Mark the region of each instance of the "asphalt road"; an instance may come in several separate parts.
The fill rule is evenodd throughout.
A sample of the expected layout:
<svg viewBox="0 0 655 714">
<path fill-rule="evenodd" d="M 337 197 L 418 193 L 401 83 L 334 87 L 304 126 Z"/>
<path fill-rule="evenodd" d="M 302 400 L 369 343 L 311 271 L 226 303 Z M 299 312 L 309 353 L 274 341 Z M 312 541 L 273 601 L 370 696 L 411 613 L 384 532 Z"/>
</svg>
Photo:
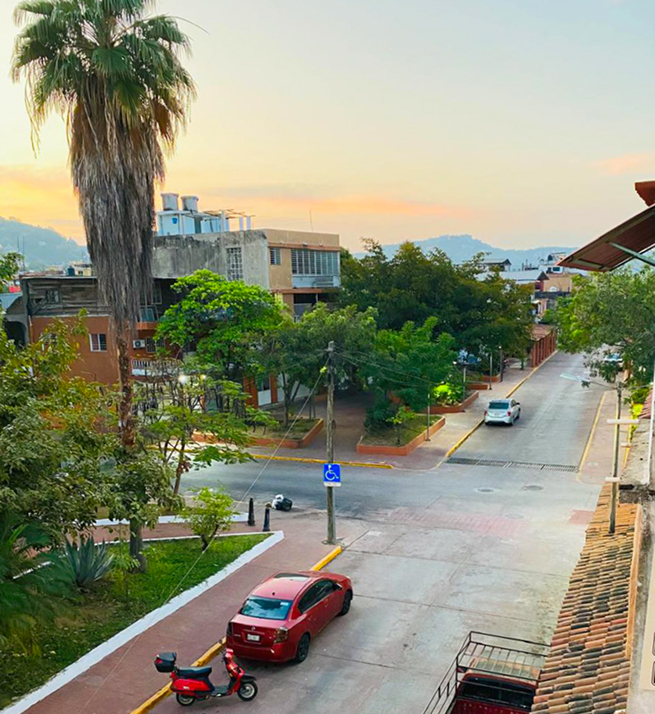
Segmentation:
<svg viewBox="0 0 655 714">
<path fill-rule="evenodd" d="M 247 707 L 250 714 L 319 714 L 335 711 L 371 714 L 383 711 L 421 714 L 468 631 L 476 630 L 549 642 L 569 577 L 583 542 L 585 529 L 600 488 L 577 480 L 575 469 L 582 456 L 601 394 L 560 378 L 560 373 L 581 373 L 582 360 L 559 353 L 520 388 L 516 395 L 523 407 L 521 421 L 514 427 L 481 427 L 454 456 L 465 463 L 448 462 L 431 471 L 344 469 L 344 484 L 337 494 L 337 510 L 342 519 L 355 518 L 361 535 L 329 567 L 351 576 L 356 597 L 349 615 L 334 622 L 313 643 L 309 659 L 301 665 L 277 667 L 247 664 L 260 682 L 260 696 Z M 325 500 L 319 465 L 260 462 L 228 468 L 212 468 L 186 476 L 184 487 L 215 484 L 219 478 L 238 500 L 248 489 L 260 501 L 280 492 L 290 496 L 299 507 L 321 508 Z M 241 703 L 227 700 L 224 704 L 209 703 L 197 709 L 213 711 Z M 284 514 L 274 514 L 274 527 L 284 527 Z M 162 709 L 173 711 L 174 702 Z M 495 463 L 478 465 L 480 459 Z"/>
</svg>

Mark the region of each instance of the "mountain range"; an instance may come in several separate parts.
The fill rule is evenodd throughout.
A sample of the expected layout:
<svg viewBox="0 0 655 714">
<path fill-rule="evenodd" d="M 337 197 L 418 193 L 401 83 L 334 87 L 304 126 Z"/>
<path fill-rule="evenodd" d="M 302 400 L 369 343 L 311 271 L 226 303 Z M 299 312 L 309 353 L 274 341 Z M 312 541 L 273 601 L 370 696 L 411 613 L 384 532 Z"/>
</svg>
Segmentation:
<svg viewBox="0 0 655 714">
<path fill-rule="evenodd" d="M 72 240 L 63 236 L 51 228 L 44 228 L 24 223 L 15 219 L 7 219 L 0 217 L 0 254 L 11 252 L 18 252 L 23 255 L 26 267 L 30 269 L 41 269 L 51 266 L 63 266 L 72 261 L 88 260 L 88 255 L 85 247 Z"/>
<path fill-rule="evenodd" d="M 550 253 L 569 253 L 576 249 L 569 246 L 543 246 L 525 249 L 512 249 L 498 248 L 466 234 L 461 235 L 446 235 L 411 242 L 427 253 L 435 249 L 441 250 L 455 263 L 461 263 L 471 258 L 478 253 L 488 254 L 485 259 L 494 260 L 510 259 L 513 269 L 520 269 L 523 264 L 537 265 L 545 260 Z M 391 258 L 402 244 L 389 244 L 382 246 L 385 255 Z M 356 257 L 362 257 L 366 253 L 355 253 Z"/>
</svg>

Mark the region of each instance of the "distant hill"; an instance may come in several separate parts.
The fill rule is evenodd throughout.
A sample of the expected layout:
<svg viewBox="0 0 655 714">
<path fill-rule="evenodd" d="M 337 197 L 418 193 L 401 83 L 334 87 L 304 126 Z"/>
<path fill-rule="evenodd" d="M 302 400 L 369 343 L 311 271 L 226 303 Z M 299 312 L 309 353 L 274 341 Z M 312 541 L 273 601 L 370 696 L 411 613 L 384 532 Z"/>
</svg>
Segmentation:
<svg viewBox="0 0 655 714">
<path fill-rule="evenodd" d="M 19 252 L 24 256 L 26 267 L 33 269 L 39 269 L 51 266 L 67 265 L 69 262 L 88 259 L 88 255 L 85 247 L 80 245 L 71 239 L 67 239 L 53 229 L 34 226 L 12 219 L 5 219 L 0 216 L 0 254 L 14 251 Z"/>
<path fill-rule="evenodd" d="M 488 259 L 510 259 L 513 269 L 520 269 L 523 263 L 535 264 L 545 260 L 548 254 L 554 252 L 572 252 L 575 248 L 558 246 L 547 246 L 525 249 L 508 249 L 498 248 L 474 238 L 470 235 L 446 235 L 412 242 L 426 253 L 436 249 L 442 250 L 455 263 L 460 263 L 469 259 L 478 253 L 489 253 Z M 382 245 L 385 254 L 389 257 L 394 255 L 401 244 Z M 362 257 L 365 253 L 357 253 L 356 257 Z"/>
</svg>

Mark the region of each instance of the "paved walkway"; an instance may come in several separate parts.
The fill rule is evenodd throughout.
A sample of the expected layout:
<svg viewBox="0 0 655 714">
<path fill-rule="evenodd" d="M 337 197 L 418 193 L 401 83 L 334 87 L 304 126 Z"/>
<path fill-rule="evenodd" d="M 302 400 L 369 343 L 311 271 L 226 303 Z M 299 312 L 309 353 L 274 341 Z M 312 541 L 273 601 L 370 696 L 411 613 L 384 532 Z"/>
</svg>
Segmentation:
<svg viewBox="0 0 655 714">
<path fill-rule="evenodd" d="M 356 450 L 357 443 L 364 432 L 363 424 L 366 416 L 366 405 L 361 396 L 337 398 L 335 408 L 336 417 L 335 442 L 335 458 L 339 461 L 354 461 L 366 463 L 386 463 L 398 468 L 417 470 L 424 470 L 433 468 L 441 462 L 449 450 L 481 420 L 488 401 L 493 398 L 502 398 L 522 380 L 531 374 L 531 369 L 527 368 L 521 370 L 518 365 L 506 369 L 503 382 L 491 384 L 491 390 L 479 391 L 479 397 L 465 412 L 445 415 L 447 424 L 433 436 L 430 441 L 422 444 L 408 456 L 402 457 L 358 454 Z M 292 449 L 269 447 L 259 447 L 251 449 L 252 453 L 268 455 L 275 452 L 278 457 L 324 459 L 326 450 L 325 439 L 325 430 L 319 434 L 311 445 L 302 449 Z M 318 417 L 325 418 L 325 403 L 317 403 L 316 410 Z"/>
<path fill-rule="evenodd" d="M 158 651 L 178 651 L 178 662 L 190 664 L 224 636 L 226 624 L 238 609 L 246 596 L 254 586 L 275 572 L 287 570 L 306 570 L 333 549 L 322 542 L 325 535 L 325 517 L 322 513 L 276 514 L 276 527 L 284 532 L 284 540 L 169 617 L 160 622 L 104 659 L 80 676 L 28 710 L 29 714 L 126 714 L 142 703 L 168 682 L 167 677 L 155 671 L 153 660 Z M 185 535 L 185 526 L 176 523 L 158 527 L 156 534 L 160 536 Z M 356 523 L 340 526 L 340 534 L 348 540 L 359 536 L 363 529 Z M 260 526 L 251 529 L 239 523 L 234 530 L 240 531 L 259 530 Z"/>
</svg>

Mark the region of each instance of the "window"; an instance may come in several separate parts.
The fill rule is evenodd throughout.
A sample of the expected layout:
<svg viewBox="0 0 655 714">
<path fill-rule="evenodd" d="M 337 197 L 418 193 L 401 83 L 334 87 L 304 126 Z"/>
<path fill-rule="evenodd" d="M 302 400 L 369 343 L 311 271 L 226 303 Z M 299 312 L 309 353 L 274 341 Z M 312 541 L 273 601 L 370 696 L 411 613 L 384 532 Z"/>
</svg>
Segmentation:
<svg viewBox="0 0 655 714">
<path fill-rule="evenodd" d="M 156 352 L 157 345 L 156 344 L 155 340 L 151 337 L 146 337 L 146 348 L 147 352 L 151 354 Z"/>
<path fill-rule="evenodd" d="M 243 280 L 243 275 L 242 252 L 241 247 L 231 247 L 227 249 L 227 276 L 228 280 Z"/>
<path fill-rule="evenodd" d="M 489 404 L 489 410 L 505 410 L 510 407 L 510 403 L 507 401 L 491 401 Z"/>
<path fill-rule="evenodd" d="M 162 287 L 159 281 L 155 280 L 153 286 L 153 302 L 156 306 L 162 304 Z"/>
<path fill-rule="evenodd" d="M 107 343 L 106 334 L 102 333 L 89 333 L 90 350 L 93 352 L 103 352 L 107 351 Z"/>
<path fill-rule="evenodd" d="M 283 600 L 259 597 L 249 597 L 246 601 L 241 609 L 240 614 L 251 617 L 275 620 L 285 620 L 291 607 L 292 602 L 288 600 Z"/>
<path fill-rule="evenodd" d="M 279 247 L 269 247 L 270 265 L 281 265 L 281 251 Z"/>
<path fill-rule="evenodd" d="M 55 304 L 61 304 L 61 293 L 60 289 L 57 288 L 53 289 L 45 289 L 45 299 L 46 303 Z"/>
<path fill-rule="evenodd" d="M 335 587 L 331 580 L 323 580 L 313 584 L 300 600 L 298 606 L 301 613 L 305 612 L 318 603 L 334 591 Z"/>
<path fill-rule="evenodd" d="M 154 308 L 150 307 L 141 307 L 140 312 L 139 322 L 153 322 L 157 321 L 156 314 Z"/>
<path fill-rule="evenodd" d="M 323 251 L 307 249 L 292 249 L 292 274 L 299 275 L 339 275 L 339 253 L 336 251 Z"/>
</svg>

